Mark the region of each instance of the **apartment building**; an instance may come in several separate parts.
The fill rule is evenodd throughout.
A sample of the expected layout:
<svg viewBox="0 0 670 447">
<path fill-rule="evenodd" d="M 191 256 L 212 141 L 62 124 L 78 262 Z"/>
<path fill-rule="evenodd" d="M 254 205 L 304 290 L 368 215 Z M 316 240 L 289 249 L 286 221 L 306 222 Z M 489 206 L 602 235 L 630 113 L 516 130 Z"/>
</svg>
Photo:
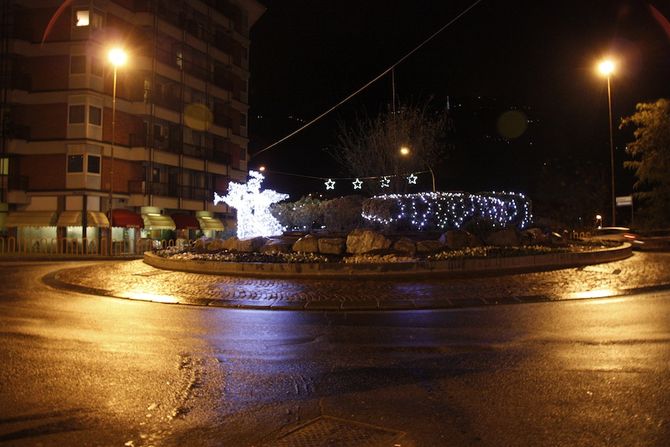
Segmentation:
<svg viewBox="0 0 670 447">
<path fill-rule="evenodd" d="M 7 0 L 0 7 L 0 86 L 2 90 L 0 157 L 0 236 L 39 240 L 85 238 L 89 241 L 106 239 L 111 225 L 112 240 L 125 242 L 126 252 L 140 238 L 193 237 L 201 232 L 210 236 L 235 224 L 233 212 L 224 205 L 213 205 L 213 193 L 226 191 L 229 180 L 245 181 L 247 168 L 247 128 L 250 28 L 265 10 L 256 0 Z M 120 47 L 128 57 L 124 66 L 114 66 L 108 59 L 108 50 Z"/>
</svg>

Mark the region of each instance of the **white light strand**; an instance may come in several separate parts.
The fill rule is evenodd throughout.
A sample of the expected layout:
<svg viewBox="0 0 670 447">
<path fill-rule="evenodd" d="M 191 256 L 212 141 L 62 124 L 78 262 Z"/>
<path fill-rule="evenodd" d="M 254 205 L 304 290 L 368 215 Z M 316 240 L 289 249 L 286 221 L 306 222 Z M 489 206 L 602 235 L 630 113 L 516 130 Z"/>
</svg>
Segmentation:
<svg viewBox="0 0 670 447">
<path fill-rule="evenodd" d="M 414 229 L 419 230 L 433 228 L 441 230 L 461 228 L 466 222 L 480 218 L 490 221 L 494 228 L 501 228 L 513 225 L 525 229 L 531 222 L 530 203 L 524 195 L 519 193 L 498 192 L 477 194 L 437 192 L 414 194 L 392 194 L 373 197 L 364 202 L 362 216 L 366 219 L 386 226 L 405 224 Z"/>
</svg>

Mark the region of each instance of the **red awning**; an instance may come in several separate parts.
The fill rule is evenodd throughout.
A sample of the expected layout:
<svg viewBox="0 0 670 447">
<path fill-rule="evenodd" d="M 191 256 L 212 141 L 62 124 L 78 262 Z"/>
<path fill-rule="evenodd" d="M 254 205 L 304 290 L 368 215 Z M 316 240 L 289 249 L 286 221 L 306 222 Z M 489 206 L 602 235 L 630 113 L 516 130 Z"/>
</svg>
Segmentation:
<svg viewBox="0 0 670 447">
<path fill-rule="evenodd" d="M 195 216 L 187 214 L 173 214 L 171 216 L 176 226 L 176 229 L 200 229 L 199 223 Z"/>
<path fill-rule="evenodd" d="M 138 228 L 144 228 L 144 222 L 141 216 L 129 210 L 123 209 L 114 209 L 112 213 L 112 226 L 115 227 Z"/>
</svg>

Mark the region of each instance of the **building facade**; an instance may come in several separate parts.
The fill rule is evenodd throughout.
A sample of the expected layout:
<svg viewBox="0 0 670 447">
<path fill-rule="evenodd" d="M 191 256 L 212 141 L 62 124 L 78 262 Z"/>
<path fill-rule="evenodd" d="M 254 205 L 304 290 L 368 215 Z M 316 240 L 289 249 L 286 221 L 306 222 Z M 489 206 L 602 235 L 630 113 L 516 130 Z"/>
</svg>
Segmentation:
<svg viewBox="0 0 670 447">
<path fill-rule="evenodd" d="M 0 156 L 0 232 L 6 237 L 47 240 L 78 237 L 90 241 L 107 238 L 110 223 L 113 241 L 125 242 L 125 252 L 140 238 L 193 237 L 201 231 L 209 235 L 233 222 L 231 211 L 224 205 L 213 205 L 213 191 L 225 191 L 230 180 L 243 181 L 246 177 L 250 28 L 265 10 L 254 0 L 11 0 L 2 2 L 0 64 L 2 94 Z M 112 47 L 122 48 L 127 55 L 126 65 L 114 67 L 106 56 Z"/>
</svg>

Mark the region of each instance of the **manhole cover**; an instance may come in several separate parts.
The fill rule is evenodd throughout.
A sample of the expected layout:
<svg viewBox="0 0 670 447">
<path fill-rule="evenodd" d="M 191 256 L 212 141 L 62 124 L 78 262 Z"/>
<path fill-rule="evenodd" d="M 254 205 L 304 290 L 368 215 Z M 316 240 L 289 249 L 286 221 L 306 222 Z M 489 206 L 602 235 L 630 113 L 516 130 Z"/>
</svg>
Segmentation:
<svg viewBox="0 0 670 447">
<path fill-rule="evenodd" d="M 353 446 L 364 447 L 393 446 L 393 442 L 402 437 L 405 433 L 366 424 L 326 416 L 322 416 L 306 423 L 266 446 L 268 447 L 349 447 Z"/>
</svg>

